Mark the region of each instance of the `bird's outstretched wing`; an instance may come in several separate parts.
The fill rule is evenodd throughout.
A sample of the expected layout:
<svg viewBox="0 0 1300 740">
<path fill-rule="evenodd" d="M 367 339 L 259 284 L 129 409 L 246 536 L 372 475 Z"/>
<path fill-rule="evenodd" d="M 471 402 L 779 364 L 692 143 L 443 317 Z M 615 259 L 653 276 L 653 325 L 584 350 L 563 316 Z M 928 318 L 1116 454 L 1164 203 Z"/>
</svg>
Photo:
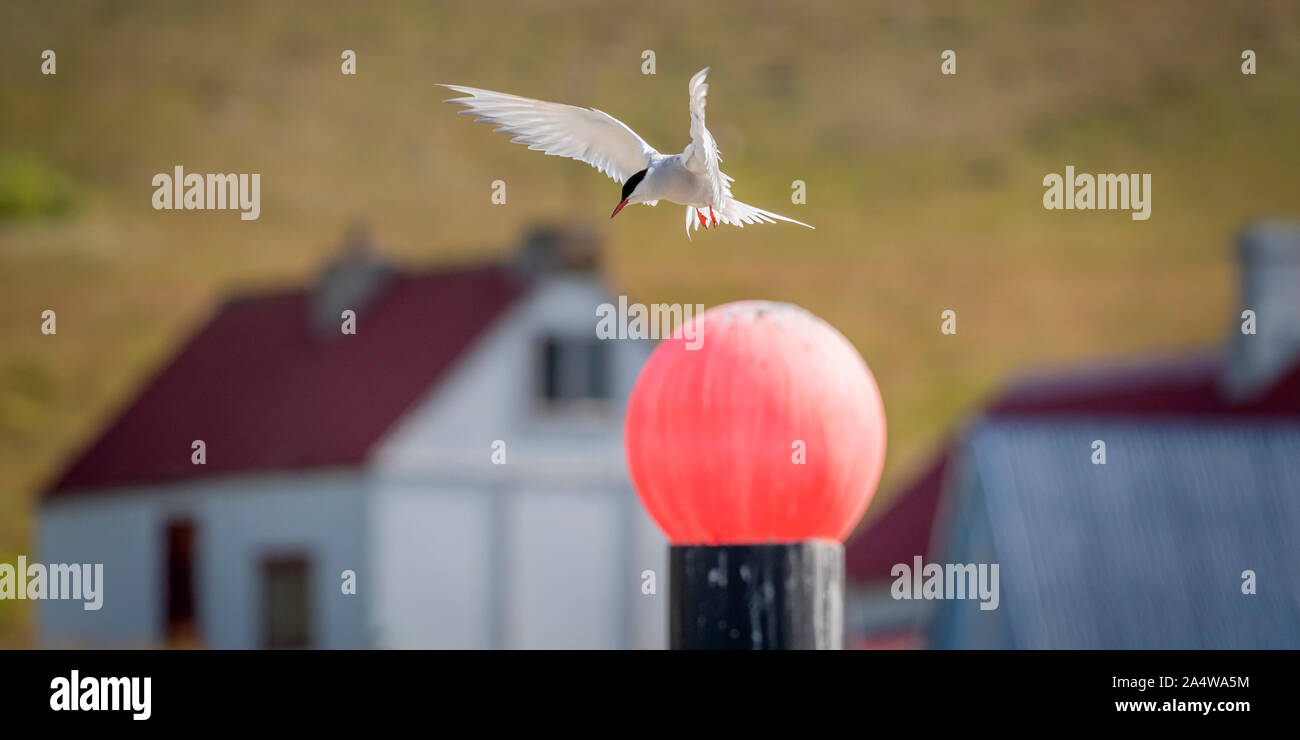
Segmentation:
<svg viewBox="0 0 1300 740">
<path fill-rule="evenodd" d="M 453 85 L 441 85 L 467 96 L 444 101 L 466 107 L 460 114 L 475 116 L 476 121 L 497 125 L 496 132 L 512 136 L 512 142 L 527 145 L 529 149 L 582 161 L 621 183 L 648 166 L 650 158 L 659 153 L 627 126 L 611 116 L 599 110 L 533 99 L 476 88 Z"/>
<path fill-rule="evenodd" d="M 683 153 L 682 162 L 692 172 L 707 175 L 711 192 L 711 200 L 716 203 L 722 203 L 727 194 L 727 178 L 720 170 L 721 156 L 715 141 L 705 124 L 705 111 L 708 86 L 705 81 L 709 68 L 705 67 L 691 78 L 689 85 L 689 103 L 691 120 L 690 133 L 692 140 Z"/>
<path fill-rule="evenodd" d="M 749 205 L 729 197 L 724 200 L 722 207 L 713 209 L 713 213 L 719 223 L 732 225 L 742 228 L 747 224 L 774 223 L 781 221 L 792 223 L 814 229 L 811 225 Z M 689 205 L 686 210 L 686 223 L 688 238 L 693 229 L 700 229 L 699 214 L 703 214 L 706 222 L 710 222 L 708 208 L 698 209 Z"/>
</svg>

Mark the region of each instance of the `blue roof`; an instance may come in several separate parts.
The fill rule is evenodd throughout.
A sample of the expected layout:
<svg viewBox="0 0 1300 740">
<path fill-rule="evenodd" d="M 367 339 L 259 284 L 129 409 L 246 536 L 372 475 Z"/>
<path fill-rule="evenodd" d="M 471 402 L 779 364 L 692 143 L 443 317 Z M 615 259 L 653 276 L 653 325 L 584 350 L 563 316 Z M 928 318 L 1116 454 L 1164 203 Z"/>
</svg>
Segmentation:
<svg viewBox="0 0 1300 740">
<path fill-rule="evenodd" d="M 997 611 L 979 612 L 975 601 L 940 603 L 933 638 L 936 647 L 1109 648 L 1300 648 L 1300 423 L 1290 421 L 1241 423 L 1223 419 L 1147 421 L 1055 417 L 1049 420 L 986 419 L 976 423 L 963 440 L 952 499 L 953 525 L 937 558 L 955 563 L 980 552 L 999 564 L 1000 602 Z M 1106 442 L 1106 464 L 1092 464 L 1094 439 Z M 1254 571 L 1256 594 L 1242 594 L 1243 572 Z"/>
</svg>

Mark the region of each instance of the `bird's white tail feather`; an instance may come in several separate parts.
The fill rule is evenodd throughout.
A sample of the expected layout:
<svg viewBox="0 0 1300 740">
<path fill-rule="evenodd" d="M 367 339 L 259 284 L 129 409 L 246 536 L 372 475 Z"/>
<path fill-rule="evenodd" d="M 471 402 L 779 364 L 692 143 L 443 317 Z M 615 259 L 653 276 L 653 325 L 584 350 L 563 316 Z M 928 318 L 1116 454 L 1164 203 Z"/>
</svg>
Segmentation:
<svg viewBox="0 0 1300 740">
<path fill-rule="evenodd" d="M 800 221 L 752 206 L 746 204 L 740 203 L 741 206 L 752 211 L 756 219 L 746 222 L 751 223 L 757 223 L 764 219 L 768 220 L 768 222 L 777 221 L 783 221 L 803 226 L 807 228 L 815 230 L 815 227 Z M 743 227 L 743 223 L 737 225 Z"/>
<path fill-rule="evenodd" d="M 811 229 L 816 229 L 809 224 L 732 199 L 728 199 L 723 207 L 713 211 L 719 223 L 732 225 L 742 228 L 747 224 L 774 223 L 781 221 L 796 224 Z M 700 211 L 695 206 L 688 206 L 686 210 L 686 226 L 688 239 L 691 235 L 691 230 L 701 228 L 697 215 Z"/>
</svg>

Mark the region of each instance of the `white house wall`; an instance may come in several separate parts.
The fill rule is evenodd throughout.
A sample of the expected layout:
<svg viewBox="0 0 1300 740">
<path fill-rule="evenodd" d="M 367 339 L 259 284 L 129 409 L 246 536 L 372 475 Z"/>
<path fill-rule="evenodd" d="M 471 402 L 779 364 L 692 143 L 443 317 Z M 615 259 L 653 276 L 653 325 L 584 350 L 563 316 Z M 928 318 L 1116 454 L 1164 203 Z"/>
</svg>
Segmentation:
<svg viewBox="0 0 1300 740">
<path fill-rule="evenodd" d="M 446 485 L 408 479 L 374 483 L 370 582 L 375 604 L 368 630 L 376 646 L 406 648 L 660 648 L 666 643 L 667 591 L 664 539 L 636 506 L 629 492 L 616 489 Z M 654 571 L 654 593 L 642 593 L 643 572 Z"/>
<path fill-rule="evenodd" d="M 421 649 L 486 649 L 498 644 L 500 608 L 493 600 L 501 567 L 494 561 L 493 497 L 477 488 L 393 483 L 376 493 L 369 541 L 374 564 L 372 586 L 375 599 L 369 627 L 374 646 Z"/>
<path fill-rule="evenodd" d="M 161 541 L 155 500 L 141 496 L 75 500 L 43 507 L 36 521 L 37 554 L 29 562 L 54 563 L 103 563 L 102 606 L 98 611 L 84 611 L 82 601 L 38 601 L 39 641 L 44 647 L 145 647 L 157 645 L 162 622 L 161 585 L 162 574 Z"/>
<path fill-rule="evenodd" d="M 364 518 L 362 480 L 357 473 L 328 472 L 238 477 L 127 489 L 70 498 L 43 505 L 38 516 L 39 561 L 104 563 L 104 607 L 98 611 L 83 611 L 79 602 L 43 601 L 40 605 L 40 642 L 45 646 L 146 647 L 163 645 L 165 528 L 172 519 L 189 518 L 196 524 L 194 566 L 195 602 L 201 645 L 214 648 L 259 648 L 261 635 L 260 563 L 264 557 L 283 554 L 304 554 L 311 564 L 311 583 L 313 644 L 322 648 L 364 647 L 364 589 L 368 575 L 363 548 Z M 358 572 L 359 596 L 342 595 L 340 575 L 345 569 Z"/>
<path fill-rule="evenodd" d="M 561 484 L 627 484 L 622 438 L 622 412 L 641 366 L 653 347 L 646 341 L 610 340 L 613 400 L 603 414 L 554 414 L 539 410 L 535 402 L 539 341 L 550 335 L 595 339 L 596 305 L 610 300 L 598 281 L 574 277 L 545 278 L 482 335 L 441 382 L 390 433 L 371 456 L 376 469 L 389 473 L 420 473 L 482 481 L 520 480 L 534 482 L 545 479 Z M 505 443 L 507 465 L 491 465 L 492 444 L 498 440 Z"/>
<path fill-rule="evenodd" d="M 619 648 L 628 646 L 630 622 L 626 607 L 635 598 L 637 581 L 627 562 L 629 550 L 622 520 L 624 508 L 617 495 L 607 491 L 523 489 L 512 491 L 507 508 L 507 560 L 510 579 L 505 597 L 508 620 L 508 639 L 511 647 L 556 649 Z"/>
<path fill-rule="evenodd" d="M 199 571 L 206 599 L 199 605 L 201 624 L 207 647 L 241 649 L 260 647 L 262 618 L 260 564 L 264 557 L 302 554 L 309 560 L 311 583 L 312 646 L 323 648 L 365 648 L 365 618 L 366 590 L 372 573 L 364 559 L 365 491 L 356 473 L 338 473 L 233 481 L 226 490 L 214 490 L 204 497 L 200 523 Z M 347 569 L 357 573 L 357 595 L 343 595 L 341 574 Z"/>
<path fill-rule="evenodd" d="M 385 586 L 375 613 L 376 627 L 388 644 L 470 647 L 663 647 L 667 599 L 666 543 L 638 503 L 625 467 L 622 428 L 627 397 L 653 344 L 646 342 L 611 340 L 612 401 L 602 413 L 554 414 L 540 410 L 535 400 L 539 341 L 548 335 L 595 339 L 596 305 L 610 300 L 599 282 L 576 276 L 543 279 L 481 338 L 431 394 L 417 405 L 372 454 L 378 509 L 373 554 Z M 654 571 L 657 594 L 641 594 L 641 572 Z M 504 442 L 506 464 L 492 464 L 493 442 Z M 444 634 L 422 617 L 439 611 Z M 401 546 L 384 540 L 399 530 Z M 493 583 L 486 573 L 496 573 L 504 580 Z M 459 576 L 444 568 L 465 568 Z"/>
</svg>

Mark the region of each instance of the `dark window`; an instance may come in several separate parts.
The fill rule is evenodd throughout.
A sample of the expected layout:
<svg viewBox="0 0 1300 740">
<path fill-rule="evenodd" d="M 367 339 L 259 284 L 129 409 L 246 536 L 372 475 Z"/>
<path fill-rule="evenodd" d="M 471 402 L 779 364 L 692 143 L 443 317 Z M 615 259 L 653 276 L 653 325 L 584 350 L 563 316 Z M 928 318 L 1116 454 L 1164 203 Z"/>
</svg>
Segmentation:
<svg viewBox="0 0 1300 740">
<path fill-rule="evenodd" d="M 165 596 L 165 614 L 166 636 L 169 643 L 176 644 L 192 643 L 197 641 L 197 635 L 194 584 L 195 525 L 189 521 L 175 521 L 168 524 L 166 529 Z"/>
<path fill-rule="evenodd" d="M 561 403 L 588 400 L 603 400 L 611 398 L 610 368 L 608 343 L 595 338 L 576 339 L 551 337 L 543 341 L 541 351 L 539 392 L 544 400 L 551 403 Z"/>
<path fill-rule="evenodd" d="M 308 648 L 311 642 L 309 585 L 310 569 L 306 557 L 271 557 L 264 561 L 262 567 L 263 611 L 263 645 L 267 648 Z"/>
<path fill-rule="evenodd" d="M 561 374 L 560 357 L 560 344 L 555 340 L 549 339 L 544 342 L 542 364 L 542 393 L 544 398 L 550 401 L 561 399 L 561 389 L 560 378 Z"/>
</svg>

